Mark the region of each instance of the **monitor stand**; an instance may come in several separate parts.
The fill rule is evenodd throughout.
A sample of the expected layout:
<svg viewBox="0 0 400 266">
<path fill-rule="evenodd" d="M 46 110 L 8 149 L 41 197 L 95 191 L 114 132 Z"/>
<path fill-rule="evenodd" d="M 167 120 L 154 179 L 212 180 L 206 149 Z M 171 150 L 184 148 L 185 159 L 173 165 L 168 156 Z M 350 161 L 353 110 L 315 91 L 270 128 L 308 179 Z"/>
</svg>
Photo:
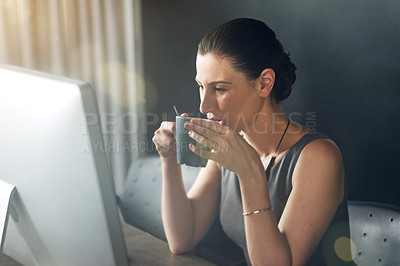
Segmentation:
<svg viewBox="0 0 400 266">
<path fill-rule="evenodd" d="M 8 222 L 9 212 L 9 208 L 12 197 L 15 190 L 15 186 L 4 181 L 0 179 L 0 241 L 1 239 L 0 246 L 0 252 L 2 252 L 5 239 L 6 231 Z"/>
</svg>

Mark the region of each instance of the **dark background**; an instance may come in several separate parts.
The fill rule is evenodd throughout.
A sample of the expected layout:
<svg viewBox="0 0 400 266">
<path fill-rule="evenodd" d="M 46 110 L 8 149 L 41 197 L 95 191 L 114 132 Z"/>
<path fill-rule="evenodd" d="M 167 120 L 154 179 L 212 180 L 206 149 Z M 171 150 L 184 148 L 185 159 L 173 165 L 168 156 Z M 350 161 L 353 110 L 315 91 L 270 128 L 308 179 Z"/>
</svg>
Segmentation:
<svg viewBox="0 0 400 266">
<path fill-rule="evenodd" d="M 143 14 L 144 54 L 147 107 L 147 112 L 157 114 L 158 120 L 152 119 L 153 126 L 148 126 L 148 141 L 150 146 L 154 130 L 157 129 L 162 119 L 174 120 L 172 105 L 176 105 L 180 111 L 198 115 L 199 100 L 198 91 L 195 81 L 195 60 L 197 44 L 202 36 L 219 24 L 236 17 L 250 17 L 262 20 L 274 30 L 283 44 L 291 53 L 292 60 L 297 66 L 297 81 L 292 94 L 283 104 L 283 108 L 290 118 L 329 135 L 338 145 L 342 151 L 349 188 L 349 199 L 375 201 L 400 205 L 399 189 L 400 179 L 398 170 L 400 145 L 397 139 L 400 132 L 397 119 L 400 112 L 399 103 L 400 65 L 399 61 L 400 35 L 400 2 L 395 0 L 390 1 L 368 0 L 362 1 L 328 0 L 312 1 L 283 0 L 279 1 L 217 1 L 213 0 L 193 1 L 174 1 L 146 0 L 142 2 Z"/>
</svg>

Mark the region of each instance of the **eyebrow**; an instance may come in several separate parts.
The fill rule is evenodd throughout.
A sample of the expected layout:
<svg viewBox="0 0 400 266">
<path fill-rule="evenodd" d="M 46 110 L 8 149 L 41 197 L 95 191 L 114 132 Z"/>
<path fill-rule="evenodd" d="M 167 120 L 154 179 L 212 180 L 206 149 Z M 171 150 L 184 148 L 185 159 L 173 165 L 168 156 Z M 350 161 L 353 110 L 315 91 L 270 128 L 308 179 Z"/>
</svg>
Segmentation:
<svg viewBox="0 0 400 266">
<path fill-rule="evenodd" d="M 209 85 L 224 84 L 232 84 L 232 82 L 222 81 L 214 81 L 207 84 Z M 196 82 L 200 84 L 201 84 L 196 78 L 195 80 Z"/>
</svg>

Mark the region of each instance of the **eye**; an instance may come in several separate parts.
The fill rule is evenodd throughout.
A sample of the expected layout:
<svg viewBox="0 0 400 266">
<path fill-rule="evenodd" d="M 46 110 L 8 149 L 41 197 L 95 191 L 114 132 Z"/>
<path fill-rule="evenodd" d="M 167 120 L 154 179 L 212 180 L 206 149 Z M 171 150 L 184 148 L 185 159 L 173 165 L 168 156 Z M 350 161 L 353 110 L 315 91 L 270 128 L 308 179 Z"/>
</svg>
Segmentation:
<svg viewBox="0 0 400 266">
<path fill-rule="evenodd" d="M 227 90 L 223 88 L 220 88 L 216 87 L 215 90 L 216 92 L 221 93 L 225 92 Z"/>
</svg>

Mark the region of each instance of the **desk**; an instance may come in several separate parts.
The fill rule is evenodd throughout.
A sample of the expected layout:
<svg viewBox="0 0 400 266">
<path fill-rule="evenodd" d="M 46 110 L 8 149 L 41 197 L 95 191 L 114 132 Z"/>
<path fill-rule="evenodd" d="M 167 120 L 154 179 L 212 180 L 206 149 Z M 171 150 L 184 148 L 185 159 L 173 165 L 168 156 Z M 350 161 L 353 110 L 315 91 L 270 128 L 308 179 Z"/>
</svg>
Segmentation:
<svg viewBox="0 0 400 266">
<path fill-rule="evenodd" d="M 154 237 L 153 236 L 123 222 L 123 228 L 127 246 L 128 255 L 131 261 L 131 265 L 169 265 L 173 266 L 199 265 L 215 265 L 203 259 L 191 254 L 179 255 L 173 255 L 169 250 L 167 243 Z M 18 266 L 22 265 L 3 254 L 1 256 L 1 266 Z"/>
</svg>

